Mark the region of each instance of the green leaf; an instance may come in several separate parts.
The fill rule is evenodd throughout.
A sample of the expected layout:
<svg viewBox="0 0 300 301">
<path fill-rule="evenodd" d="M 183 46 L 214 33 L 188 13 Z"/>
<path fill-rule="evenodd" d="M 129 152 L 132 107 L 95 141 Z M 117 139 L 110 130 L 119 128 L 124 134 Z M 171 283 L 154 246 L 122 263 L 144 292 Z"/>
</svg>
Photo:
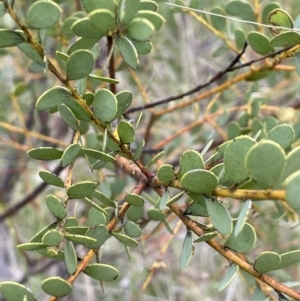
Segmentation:
<svg viewBox="0 0 300 301">
<path fill-rule="evenodd" d="M 89 74 L 88 78 L 90 79 L 97 80 L 101 82 L 104 82 L 114 84 L 118 84 L 119 82 L 119 81 L 113 78 L 99 76 L 94 74 Z"/>
<path fill-rule="evenodd" d="M 181 192 L 174 196 L 175 197 L 170 198 L 166 205 L 169 206 L 174 203 L 178 201 L 183 195 L 185 192 L 186 191 L 181 191 Z"/>
<path fill-rule="evenodd" d="M 251 208 L 252 202 L 251 200 L 247 200 L 243 205 L 238 217 L 237 222 L 234 229 L 234 235 L 235 237 L 242 231 L 244 226 L 247 219 L 247 216 Z"/>
<path fill-rule="evenodd" d="M 84 49 L 90 49 L 97 43 L 98 39 L 98 37 L 94 38 L 87 38 L 81 37 L 77 39 L 72 43 L 71 43 L 67 50 L 67 53 L 70 54 L 77 50 Z"/>
<path fill-rule="evenodd" d="M 63 203 L 59 198 L 52 194 L 48 194 L 46 198 L 46 204 L 49 210 L 56 218 L 60 219 L 60 220 L 65 218 L 67 214 L 66 209 Z"/>
<path fill-rule="evenodd" d="M 116 159 L 114 157 L 107 154 L 103 152 L 92 149 L 85 148 L 81 148 L 80 153 L 88 156 L 93 158 L 101 160 L 105 162 L 115 162 Z"/>
<path fill-rule="evenodd" d="M 82 244 L 95 243 L 98 241 L 94 238 L 88 236 L 76 234 L 64 234 L 64 237 L 68 240 L 78 243 Z"/>
<path fill-rule="evenodd" d="M 146 166 L 147 167 L 149 167 L 153 165 L 159 161 L 162 157 L 164 155 L 164 151 L 161 151 L 161 152 L 154 156 L 151 160 Z"/>
<path fill-rule="evenodd" d="M 287 124 L 282 124 L 277 126 L 276 126 L 270 130 L 267 134 L 265 138 L 267 140 L 271 140 L 277 143 L 284 149 L 286 149 L 291 146 L 292 142 L 293 142 L 295 137 L 295 133 L 293 127 Z"/>
<path fill-rule="evenodd" d="M 225 248 L 226 247 L 236 252 L 243 253 L 249 252 L 253 247 L 256 241 L 256 236 L 255 229 L 250 224 L 246 223 L 245 222 L 244 226 L 237 236 L 233 235 L 230 235 L 225 244 Z"/>
<path fill-rule="evenodd" d="M 136 16 L 142 18 L 144 18 L 151 22 L 154 26 L 156 31 L 158 31 L 161 27 L 165 21 L 165 20 L 159 13 L 147 10 L 139 10 Z"/>
<path fill-rule="evenodd" d="M 156 11 L 156 10 L 158 6 L 158 5 L 155 1 L 147 0 L 141 0 L 140 3 L 139 10 L 147 10 Z"/>
<path fill-rule="evenodd" d="M 35 297 L 33 295 L 27 287 L 18 283 L 10 281 L 4 281 L 0 282 L 0 292 L 3 297 L 6 301 L 24 301 L 24 298 L 28 298 L 25 300 L 30 301 L 36 301 Z"/>
<path fill-rule="evenodd" d="M 270 41 L 263 33 L 253 31 L 249 33 L 247 37 L 247 42 L 248 40 L 249 44 L 254 51 L 259 54 L 264 55 L 274 51 L 274 49 L 271 45 L 270 47 Z"/>
<path fill-rule="evenodd" d="M 140 0 L 121 0 L 119 1 L 118 10 L 118 17 L 123 24 L 128 24 L 133 18 L 137 12 L 140 8 Z"/>
<path fill-rule="evenodd" d="M 244 182 L 248 178 L 248 174 L 245 168 L 245 159 L 246 155 L 251 147 L 255 145 L 255 141 L 251 138 L 247 136 L 240 136 L 230 142 L 226 148 L 224 155 L 224 167 L 229 181 L 235 184 Z"/>
<path fill-rule="evenodd" d="M 100 0 L 81 0 L 82 5 L 86 12 L 88 12 L 88 13 L 97 9 L 107 9 L 113 12 L 115 9 L 115 5 L 114 1 Z"/>
<path fill-rule="evenodd" d="M 281 261 L 279 265 L 277 266 L 276 270 L 278 269 L 282 269 L 300 262 L 300 250 L 295 250 L 293 251 L 288 252 L 281 254 L 280 255 Z"/>
<path fill-rule="evenodd" d="M 60 298 L 67 295 L 71 293 L 72 289 L 72 285 L 68 282 L 60 277 L 49 277 L 42 282 L 41 287 L 43 291 L 47 294 Z"/>
<path fill-rule="evenodd" d="M 77 256 L 76 251 L 72 242 L 66 239 L 64 247 L 65 263 L 69 274 L 72 275 L 74 274 L 77 268 Z"/>
<path fill-rule="evenodd" d="M 115 29 L 116 25 L 115 16 L 113 12 L 111 10 L 107 9 L 96 9 L 98 10 L 94 10 L 89 14 L 89 18 L 93 26 L 95 27 L 102 32 L 106 34 Z"/>
<path fill-rule="evenodd" d="M 73 112 L 64 104 L 60 104 L 58 107 L 59 112 L 62 118 L 66 123 L 73 131 L 77 131 L 79 128 L 79 124 Z"/>
<path fill-rule="evenodd" d="M 191 192 L 206 194 L 210 193 L 217 187 L 218 183 L 218 178 L 211 172 L 207 170 L 199 169 L 195 169 L 197 170 L 192 170 L 184 174 L 180 181 L 180 185 L 185 189 Z"/>
<path fill-rule="evenodd" d="M 142 218 L 144 210 L 144 207 L 140 207 L 132 206 L 127 210 L 126 214 L 127 218 L 131 221 L 136 222 Z M 161 213 L 160 210 L 159 212 Z"/>
<path fill-rule="evenodd" d="M 226 29 L 226 18 L 224 18 L 217 16 L 211 15 L 210 17 L 213 27 L 219 31 L 222 31 Z M 219 7 L 216 6 L 211 9 L 211 11 L 212 13 L 220 15 L 224 15 L 225 17 L 225 12 Z"/>
<path fill-rule="evenodd" d="M 127 28 L 127 32 L 128 36 L 136 40 L 140 41 L 144 41 L 150 38 L 153 33 L 155 32 L 155 28 L 154 26 L 151 22 L 144 18 L 134 18 L 129 24 Z"/>
<path fill-rule="evenodd" d="M 273 47 L 283 47 L 294 46 L 300 43 L 300 35 L 296 32 L 284 32 L 282 33 L 277 35 L 271 39 L 270 44 Z"/>
<path fill-rule="evenodd" d="M 272 72 L 269 70 L 261 70 L 263 71 L 259 71 L 252 74 L 245 78 L 246 81 L 257 81 L 266 77 L 270 75 L 269 74 Z"/>
<path fill-rule="evenodd" d="M 132 39 L 131 40 L 138 54 L 144 55 L 150 53 L 152 51 L 153 47 L 152 43 L 148 40 L 144 41 L 139 41 Z"/>
<path fill-rule="evenodd" d="M 179 263 L 180 269 L 182 273 L 188 265 L 190 261 L 192 254 L 193 249 L 192 238 L 192 232 L 189 230 L 187 230 L 186 235 L 184 239 L 183 244 L 181 251 Z"/>
<path fill-rule="evenodd" d="M 45 29 L 54 25 L 59 21 L 61 14 L 62 11 L 60 7 L 55 2 L 51 1 L 43 0 L 42 0 L 34 2 L 27 11 L 26 17 L 26 21 L 27 25 L 29 28 L 38 29 Z"/>
<path fill-rule="evenodd" d="M 70 100 L 75 101 L 68 89 L 58 86 L 56 86 L 44 92 L 38 99 L 36 103 L 36 108 L 39 110 L 48 110 L 56 107 L 67 100 Z"/>
<path fill-rule="evenodd" d="M 254 268 L 259 274 L 263 274 L 275 269 L 280 265 L 281 260 L 280 255 L 274 252 L 270 252 L 266 251 L 268 252 L 263 252 L 255 259 Z"/>
<path fill-rule="evenodd" d="M 238 49 L 241 50 L 242 50 L 243 47 L 246 40 L 246 38 L 245 34 L 242 30 L 236 29 L 234 33 L 235 37 L 235 43 Z"/>
<path fill-rule="evenodd" d="M 135 223 L 131 221 L 127 221 L 124 225 L 124 227 L 123 227 L 126 234 L 131 237 L 137 238 L 141 236 L 142 232 L 141 228 Z"/>
<path fill-rule="evenodd" d="M 123 58 L 127 65 L 133 69 L 136 69 L 139 63 L 138 54 L 136 49 L 132 42 L 126 37 L 124 37 L 120 36 L 116 38 L 116 44 Z"/>
<path fill-rule="evenodd" d="M 42 147 L 38 148 L 34 148 L 28 151 L 29 156 L 33 158 L 33 159 L 46 161 L 60 159 L 63 153 L 61 150 L 55 148 L 49 147 Z"/>
<path fill-rule="evenodd" d="M 67 189 L 67 194 L 70 199 L 78 199 L 91 196 L 94 192 L 96 188 L 97 184 L 97 182 L 89 181 L 81 181 L 83 182 L 79 182 L 71 186 Z"/>
<path fill-rule="evenodd" d="M 132 143 L 135 139 L 135 135 L 133 127 L 129 122 L 124 121 L 120 121 L 117 127 L 117 130 L 119 138 L 122 144 L 128 144 Z"/>
<path fill-rule="evenodd" d="M 78 220 L 74 217 L 69 217 L 65 219 L 65 222 L 64 227 L 78 226 Z"/>
<path fill-rule="evenodd" d="M 20 244 L 16 247 L 20 250 L 29 251 L 33 251 L 41 249 L 43 249 L 47 248 L 47 245 L 43 243 L 35 242 L 31 243 L 26 243 Z"/>
<path fill-rule="evenodd" d="M 233 279 L 237 272 L 238 272 L 239 268 L 239 266 L 234 264 L 231 264 L 228 268 L 218 289 L 217 292 L 219 292 L 221 291 L 228 286 Z"/>
<path fill-rule="evenodd" d="M 245 159 L 245 163 L 246 169 L 249 175 L 258 185 L 264 189 L 268 189 L 274 185 L 278 179 L 284 167 L 285 163 L 285 154 L 283 150 L 280 145 L 272 141 L 268 140 L 264 140 L 252 147 L 247 154 Z"/>
<path fill-rule="evenodd" d="M 84 246 L 89 249 L 99 249 L 104 243 L 108 237 L 109 235 L 107 228 L 103 225 L 98 225 L 89 229 L 85 234 L 85 236 L 90 237 L 96 239 L 96 242 L 90 243 L 83 243 Z"/>
<path fill-rule="evenodd" d="M 130 247 L 136 247 L 138 246 L 138 242 L 130 237 L 126 236 L 126 235 L 114 232 L 111 232 L 112 236 L 113 236 L 124 245 Z"/>
<path fill-rule="evenodd" d="M 269 13 L 267 19 L 267 23 L 270 25 L 288 28 L 293 29 L 294 25 L 292 19 L 288 13 L 282 9 L 276 8 Z M 287 29 L 275 28 L 269 28 L 270 32 L 274 35 L 277 35 L 287 31 Z"/>
<path fill-rule="evenodd" d="M 206 206 L 205 200 L 205 198 L 203 203 L 194 202 L 189 205 L 186 209 L 184 213 L 184 215 L 199 216 L 205 217 L 209 216 Z"/>
<path fill-rule="evenodd" d="M 91 208 L 89 212 L 88 219 L 89 225 L 92 226 L 99 224 L 106 224 L 107 220 L 106 221 L 106 216 L 103 212 L 98 210 L 94 208 Z"/>
<path fill-rule="evenodd" d="M 168 164 L 164 164 L 160 166 L 157 171 L 157 175 L 160 181 L 162 181 L 164 183 L 168 184 L 173 180 L 175 173 L 174 167 L 172 165 Z"/>
<path fill-rule="evenodd" d="M 285 194 L 286 200 L 287 202 L 298 215 L 300 214 L 300 204 L 299 200 L 300 190 L 300 171 L 297 171 L 290 176 L 288 178 L 284 183 L 286 187 L 285 190 Z"/>
<path fill-rule="evenodd" d="M 93 54 L 88 50 L 77 50 L 72 53 L 69 58 L 67 62 L 66 69 L 67 67 L 67 76 L 68 80 L 75 80 L 83 78 L 89 75 L 92 71 L 94 67 L 94 61 Z"/>
<path fill-rule="evenodd" d="M 230 15 L 236 16 L 244 20 L 250 21 L 254 21 L 255 23 L 256 19 L 255 14 L 250 4 L 247 3 L 242 1 L 231 1 L 226 5 L 225 12 Z"/>
<path fill-rule="evenodd" d="M 101 202 L 106 205 L 111 207 L 116 208 L 116 204 L 99 191 L 97 190 L 95 190 L 93 196 L 96 198 Z"/>
<path fill-rule="evenodd" d="M 53 222 L 55 223 L 52 223 L 41 230 L 32 237 L 29 242 L 40 242 L 44 234 L 50 230 L 56 228 L 56 227 L 58 224 L 58 222 Z"/>
<path fill-rule="evenodd" d="M 186 172 L 197 169 L 204 169 L 204 161 L 201 154 L 199 152 L 192 150 L 187 150 L 181 155 L 179 165 L 180 165 L 180 169 L 178 175 L 176 176 L 180 179 Z"/>
<path fill-rule="evenodd" d="M 194 241 L 194 243 L 202 242 L 210 240 L 217 236 L 217 233 L 215 232 L 211 232 L 207 233 L 203 235 Z"/>
<path fill-rule="evenodd" d="M 63 154 L 61 157 L 61 163 L 62 167 L 65 167 L 71 164 L 75 161 L 79 154 L 79 152 L 81 148 L 79 144 L 72 144 L 68 146 L 63 153 Z"/>
<path fill-rule="evenodd" d="M 102 281 L 106 281 L 106 282 L 115 280 L 118 277 L 119 273 L 117 269 L 112 266 L 104 264 L 97 263 L 93 263 L 93 264 L 88 265 L 84 271 L 84 273 L 92 278 Z"/>
<path fill-rule="evenodd" d="M 291 175 L 295 172 L 299 170 L 300 170 L 300 160 L 298 159 L 300 156 L 300 147 L 297 147 L 291 151 L 287 156 L 286 158 L 286 162 L 283 170 L 281 174 L 277 183 L 281 184 Z"/>
<path fill-rule="evenodd" d="M 23 35 L 19 32 L 11 30 L 0 29 L 0 48 L 10 47 L 18 45 L 26 41 Z"/>
<path fill-rule="evenodd" d="M 44 67 L 45 67 L 45 63 L 43 58 L 39 53 L 34 47 L 32 44 L 25 42 L 24 43 L 18 44 L 18 48 L 29 58 L 38 64 Z M 0 38 L 1 40 L 1 36 Z"/>
<path fill-rule="evenodd" d="M 43 249 L 37 250 L 38 253 L 43 256 L 49 258 L 59 261 L 64 261 L 64 253 L 61 251 L 57 251 L 57 248 L 46 248 L 48 249 Z"/>
<path fill-rule="evenodd" d="M 267 24 L 268 22 L 268 16 L 271 11 L 275 9 L 280 8 L 280 5 L 278 3 L 270 2 L 271 3 L 267 3 L 264 7 L 262 13 L 262 22 L 263 24 Z"/>
<path fill-rule="evenodd" d="M 230 215 L 228 211 L 221 201 L 215 200 L 214 201 L 207 198 L 206 201 L 206 205 L 207 211 L 210 217 L 211 221 L 213 225 L 221 234 L 226 235 L 230 234 L 232 231 L 232 223 Z"/>
<path fill-rule="evenodd" d="M 51 185 L 55 186 L 64 188 L 64 182 L 55 174 L 54 174 L 51 172 L 44 170 L 39 172 L 39 175 L 43 181 L 50 185 Z"/>
<path fill-rule="evenodd" d="M 162 196 L 159 202 L 159 210 L 163 211 L 166 207 L 166 205 L 168 202 L 170 197 L 170 193 L 168 189 L 165 189 L 165 191 Z"/>
<path fill-rule="evenodd" d="M 133 161 L 134 161 L 138 160 L 141 155 L 143 151 L 143 149 L 145 145 L 145 140 L 141 140 L 138 144 L 135 151 L 134 150 Z"/>
<path fill-rule="evenodd" d="M 82 37 L 86 39 L 90 39 L 89 41 L 89 45 L 95 40 L 90 40 L 93 39 L 99 40 L 107 34 L 105 32 L 100 30 L 93 25 L 88 17 L 85 18 L 79 19 L 78 21 L 74 22 L 71 28 L 77 36 Z M 82 40 L 86 43 L 88 41 L 86 40 Z M 69 54 L 70 52 L 70 47 L 68 50 Z M 92 46 L 91 47 L 96 43 L 94 42 Z M 78 45 L 76 48 L 79 49 Z"/>
<path fill-rule="evenodd" d="M 48 246 L 59 246 L 60 243 L 62 239 L 62 235 L 61 232 L 55 229 L 52 229 L 45 233 L 42 239 L 43 244 L 47 245 Z"/>
<path fill-rule="evenodd" d="M 3 2 L 0 2 L 0 17 L 3 17 L 4 16 L 6 12 L 6 8 Z"/>
<path fill-rule="evenodd" d="M 222 159 L 223 159 L 225 150 L 226 149 L 228 145 L 231 141 L 227 141 L 217 147 L 215 152 L 210 158 L 205 161 L 206 165 L 214 165 L 214 164 Z"/>
<path fill-rule="evenodd" d="M 71 234 L 84 235 L 89 229 L 89 227 L 85 226 L 67 226 L 69 227 L 65 227 L 64 229 L 67 233 Z"/>
<path fill-rule="evenodd" d="M 144 206 L 144 202 L 142 197 L 139 195 L 131 193 L 132 194 L 128 194 L 125 198 L 126 202 L 133 206 L 141 207 Z"/>
<path fill-rule="evenodd" d="M 115 95 L 110 91 L 106 89 L 100 89 L 96 91 L 93 104 L 95 117 L 105 123 L 112 122 L 110 121 L 114 120 L 117 112 L 117 100 Z"/>
<path fill-rule="evenodd" d="M 159 221 L 165 220 L 165 216 L 163 212 L 162 213 L 159 209 L 155 208 L 152 208 L 147 211 L 147 216 L 148 214 L 149 219 Z"/>
</svg>

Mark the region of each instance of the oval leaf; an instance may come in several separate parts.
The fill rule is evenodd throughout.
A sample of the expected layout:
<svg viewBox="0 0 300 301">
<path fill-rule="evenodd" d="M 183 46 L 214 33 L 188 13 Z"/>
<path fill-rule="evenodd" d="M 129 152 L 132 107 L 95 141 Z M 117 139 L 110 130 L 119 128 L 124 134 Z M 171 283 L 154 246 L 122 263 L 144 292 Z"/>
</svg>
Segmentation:
<svg viewBox="0 0 300 301">
<path fill-rule="evenodd" d="M 61 9 L 58 4 L 52 1 L 41 0 L 33 3 L 29 8 L 26 15 L 26 22 L 29 28 L 38 29 L 44 29 L 50 27 L 54 25 L 59 21 L 61 14 Z"/>
<path fill-rule="evenodd" d="M 180 185 L 185 189 L 191 192 L 206 194 L 210 193 L 217 187 L 218 183 L 218 179 L 216 175 L 211 172 L 207 170 L 197 169 L 198 170 L 193 170 L 188 172 L 184 174 L 180 181 Z"/>
<path fill-rule="evenodd" d="M 77 268 L 77 258 L 76 251 L 72 242 L 68 240 L 65 241 L 64 249 L 65 261 L 68 272 L 70 275 L 74 274 Z"/>
<path fill-rule="evenodd" d="M 60 298 L 71 293 L 72 289 L 72 285 L 68 282 L 60 277 L 51 277 L 44 280 L 41 285 L 42 290 L 46 293 L 53 296 Z"/>
<path fill-rule="evenodd" d="M 111 232 L 112 236 L 113 236 L 118 240 L 124 245 L 130 247 L 136 247 L 138 246 L 138 242 L 130 237 L 126 236 L 126 235 L 114 232 Z"/>
<path fill-rule="evenodd" d="M 39 175 L 47 184 L 59 187 L 64 187 L 64 183 L 58 176 L 51 172 L 43 170 L 39 172 Z"/>
<path fill-rule="evenodd" d="M 127 65 L 133 69 L 136 69 L 139 63 L 138 54 L 136 49 L 132 42 L 127 38 L 121 36 L 116 38 L 116 44 L 123 58 Z"/>
<path fill-rule="evenodd" d="M 100 89 L 95 93 L 93 105 L 95 117 L 105 123 L 111 122 L 114 119 L 117 112 L 117 100 L 114 94 L 110 91 L 106 89 Z"/>
<path fill-rule="evenodd" d="M 79 128 L 79 124 L 75 116 L 71 110 L 64 104 L 60 104 L 58 107 L 59 112 L 62 118 L 66 123 L 72 130 L 77 131 Z"/>
<path fill-rule="evenodd" d="M 33 158 L 33 159 L 46 161 L 60 159 L 63 153 L 61 150 L 55 148 L 49 147 L 42 147 L 38 148 L 35 148 L 28 151 L 29 156 Z"/>
<path fill-rule="evenodd" d="M 96 263 L 92 263 L 94 264 L 90 264 L 84 271 L 85 274 L 95 279 L 102 281 L 112 281 L 116 279 L 118 277 L 119 273 L 117 269 L 112 266 L 104 264 Z"/>
<path fill-rule="evenodd" d="M 70 199 L 77 199 L 86 197 L 91 196 L 94 192 L 96 188 L 97 182 L 87 181 L 81 181 L 83 182 L 79 182 L 71 186 L 67 189 L 67 194 Z"/>
<path fill-rule="evenodd" d="M 295 136 L 295 132 L 292 126 L 291 126 L 287 124 L 282 124 L 272 128 L 267 134 L 265 139 L 267 140 L 271 140 L 277 143 L 284 149 L 288 148 L 292 143 L 294 140 Z"/>
<path fill-rule="evenodd" d="M 75 161 L 79 154 L 79 152 L 81 148 L 79 144 L 72 144 L 68 146 L 63 153 L 63 154 L 61 158 L 61 163 L 62 167 L 65 167 L 71 164 Z"/>
<path fill-rule="evenodd" d="M 256 241 L 256 234 L 254 229 L 250 224 L 246 223 L 242 229 L 237 236 L 233 235 L 230 236 L 227 240 L 225 244 L 225 247 L 240 253 L 245 253 L 250 251 L 253 247 Z"/>
<path fill-rule="evenodd" d="M 66 66 L 67 72 L 67 78 L 70 80 L 75 80 L 83 78 L 89 75 L 92 71 L 94 67 L 94 61 L 93 54 L 88 50 L 77 50 L 72 53 L 68 59 Z"/>
<path fill-rule="evenodd" d="M 207 211 L 210 217 L 211 221 L 213 225 L 221 234 L 226 235 L 230 234 L 232 231 L 232 223 L 231 218 L 228 211 L 222 203 L 217 200 L 213 201 L 209 199 L 206 199 L 206 205 Z"/>
<path fill-rule="evenodd" d="M 49 210 L 56 218 L 61 219 L 65 218 L 67 214 L 66 211 L 66 209 L 62 201 L 54 195 L 53 194 L 49 194 L 46 198 L 46 204 Z"/>
<path fill-rule="evenodd" d="M 201 154 L 199 152 L 192 150 L 187 150 L 181 155 L 179 164 L 180 166 L 180 170 L 177 177 L 180 179 L 186 172 L 197 169 L 204 169 L 204 161 Z"/>
<path fill-rule="evenodd" d="M 135 138 L 135 135 L 133 127 L 130 123 L 125 121 L 122 121 L 118 124 L 117 129 L 118 135 L 121 142 L 121 143 L 125 144 L 129 144 L 133 142 Z"/>
<path fill-rule="evenodd" d="M 263 274 L 275 269 L 278 267 L 281 261 L 280 255 L 274 252 L 263 252 L 257 257 L 256 257 L 254 265 L 254 269 L 260 274 Z"/>
<path fill-rule="evenodd" d="M 136 40 L 140 41 L 144 41 L 150 38 L 151 35 L 155 32 L 155 28 L 153 24 L 148 20 L 144 18 L 134 18 L 129 24 L 127 28 L 127 32 L 128 36 Z"/>
<path fill-rule="evenodd" d="M 96 242 L 92 243 L 86 243 L 82 244 L 87 248 L 92 249 L 98 249 L 101 247 L 108 237 L 109 234 L 107 228 L 103 225 L 98 225 L 94 227 L 93 227 L 86 232 L 85 235 L 92 238 L 96 239 Z"/>
<path fill-rule="evenodd" d="M 127 201 L 130 205 L 134 206 L 138 206 L 139 207 L 144 206 L 144 202 L 142 197 L 136 194 L 129 194 L 125 197 L 126 203 Z"/>
<path fill-rule="evenodd" d="M 36 300 L 33 295 L 27 287 L 18 283 L 10 281 L 4 281 L 0 282 L 0 292 L 3 297 L 6 301 L 22 301 L 26 298 L 27 301 L 36 301 Z"/>
<path fill-rule="evenodd" d="M 272 141 L 268 140 L 264 140 L 250 149 L 245 159 L 245 163 L 246 169 L 250 176 L 258 185 L 264 189 L 270 188 L 276 181 L 279 177 L 284 167 L 285 163 L 285 154 L 283 150 L 280 145 Z"/>
</svg>

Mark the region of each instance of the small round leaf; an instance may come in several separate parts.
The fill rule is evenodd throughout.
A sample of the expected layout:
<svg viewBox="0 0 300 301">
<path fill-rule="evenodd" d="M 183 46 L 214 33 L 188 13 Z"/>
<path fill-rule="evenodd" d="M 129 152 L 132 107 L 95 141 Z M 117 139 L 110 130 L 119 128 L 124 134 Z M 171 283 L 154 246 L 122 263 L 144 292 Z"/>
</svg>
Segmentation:
<svg viewBox="0 0 300 301">
<path fill-rule="evenodd" d="M 257 257 L 256 257 L 254 265 L 254 269 L 260 274 L 263 274 L 275 269 L 280 265 L 281 260 L 280 255 L 274 252 L 263 252 Z"/>
<path fill-rule="evenodd" d="M 175 174 L 174 167 L 172 165 L 168 164 L 164 164 L 160 166 L 157 171 L 157 175 L 159 179 L 160 180 L 165 183 L 167 184 L 171 181 L 173 180 Z"/>
<path fill-rule="evenodd" d="M 177 177 L 180 178 L 187 172 L 192 170 L 199 169 L 204 169 L 204 161 L 201 154 L 199 152 L 192 150 L 187 150 L 181 155 L 179 164 L 180 166 L 180 170 Z"/>
<path fill-rule="evenodd" d="M 66 209 L 62 201 L 54 195 L 53 194 L 49 194 L 46 198 L 46 204 L 49 210 L 56 218 L 61 219 L 65 218 L 67 214 L 66 211 Z"/>
<path fill-rule="evenodd" d="M 144 206 L 144 202 L 142 197 L 136 194 L 129 194 L 125 197 L 126 203 L 127 201 L 130 205 L 139 207 Z"/>
<path fill-rule="evenodd" d="M 245 253 L 250 251 L 253 247 L 256 241 L 256 234 L 254 229 L 250 224 L 246 223 L 245 222 L 244 226 L 237 236 L 234 235 L 230 235 L 225 244 L 225 247 L 240 253 Z"/>
<path fill-rule="evenodd" d="M 88 50 L 77 50 L 72 53 L 68 59 L 66 66 L 67 72 L 67 78 L 70 80 L 77 80 L 88 76 L 92 71 L 94 67 L 94 61 L 93 54 Z"/>
<path fill-rule="evenodd" d="M 185 173 L 181 179 L 180 182 L 181 186 L 185 189 L 191 192 L 206 194 L 210 193 L 217 187 L 218 183 L 218 178 L 211 172 L 207 170 L 197 169 Z"/>
<path fill-rule="evenodd" d="M 68 282 L 60 277 L 49 277 L 42 282 L 41 287 L 45 293 L 60 298 L 71 293 L 72 289 L 72 285 Z"/>
<path fill-rule="evenodd" d="M 62 239 L 62 235 L 60 231 L 53 229 L 44 234 L 42 241 L 45 245 L 50 246 L 58 246 L 60 243 Z"/>
<path fill-rule="evenodd" d="M 264 140 L 250 149 L 245 159 L 245 163 L 246 169 L 249 175 L 258 185 L 264 189 L 270 188 L 276 181 L 279 177 L 284 167 L 285 163 L 285 154 L 283 150 L 280 145 L 272 141 L 268 140 Z"/>
<path fill-rule="evenodd" d="M 115 95 L 110 91 L 106 89 L 100 89 L 96 91 L 93 104 L 95 117 L 105 123 L 111 122 L 114 119 L 117 112 L 117 100 Z"/>
<path fill-rule="evenodd" d="M 61 163 L 62 167 L 65 167 L 73 163 L 75 163 L 74 162 L 79 154 L 79 152 L 81 148 L 79 144 L 72 144 L 68 146 L 63 153 L 62 157 L 61 158 Z"/>
<path fill-rule="evenodd" d="M 67 194 L 70 199 L 78 199 L 90 196 L 93 194 L 96 188 L 97 182 L 89 181 L 81 181 L 83 182 L 79 182 L 71 186 L 67 189 Z"/>
<path fill-rule="evenodd" d="M 274 49 L 274 48 L 270 46 L 270 40 L 263 34 L 259 32 L 253 31 L 248 34 L 247 39 L 252 49 L 257 53 L 263 55 L 267 54 L 275 50 Z"/>
<path fill-rule="evenodd" d="M 129 24 L 127 28 L 127 32 L 128 36 L 139 41 L 144 41 L 150 38 L 151 35 L 155 32 L 155 28 L 153 24 L 148 20 L 144 18 L 134 18 Z"/>
<path fill-rule="evenodd" d="M 27 301 L 36 301 L 36 299 L 27 287 L 18 283 L 10 281 L 3 281 L 1 282 L 0 283 L 0 292 L 3 297 L 6 301 L 22 301 L 26 298 Z"/>
<path fill-rule="evenodd" d="M 39 172 L 39 175 L 47 184 L 59 187 L 64 187 L 64 182 L 56 175 L 48 171 L 47 171 L 44 170 Z"/>
<path fill-rule="evenodd" d="M 38 29 L 44 29 L 50 27 L 54 25 L 59 21 L 61 14 L 61 9 L 58 4 L 52 1 L 41 0 L 35 2 L 31 5 L 27 11 L 26 18 L 26 22 L 29 28 Z"/>
<path fill-rule="evenodd" d="M 89 18 L 94 27 L 95 27 L 102 32 L 108 33 L 110 31 L 114 30 L 114 29 L 116 26 L 115 16 L 113 12 L 108 9 L 96 9 L 98 10 L 94 10 L 89 14 Z"/>
<path fill-rule="evenodd" d="M 137 238 L 141 236 L 142 232 L 141 228 L 135 223 L 131 221 L 127 221 L 124 225 L 124 230 L 127 235 L 131 237 Z"/>
<path fill-rule="evenodd" d="M 104 264 L 96 263 L 92 263 L 94 264 L 90 264 L 84 271 L 85 274 L 95 279 L 102 281 L 112 281 L 116 279 L 118 277 L 119 273 L 117 269 L 112 266 Z"/>
<path fill-rule="evenodd" d="M 117 127 L 117 130 L 120 141 L 124 144 L 129 144 L 133 142 L 135 138 L 135 135 L 133 127 L 129 122 L 124 121 L 120 121 Z"/>
<path fill-rule="evenodd" d="M 292 143 L 294 140 L 295 136 L 295 132 L 293 128 L 293 127 L 287 124 L 282 124 L 274 127 L 268 132 L 265 138 L 267 140 L 271 140 L 277 143 L 284 149 L 288 148 Z"/>
</svg>

